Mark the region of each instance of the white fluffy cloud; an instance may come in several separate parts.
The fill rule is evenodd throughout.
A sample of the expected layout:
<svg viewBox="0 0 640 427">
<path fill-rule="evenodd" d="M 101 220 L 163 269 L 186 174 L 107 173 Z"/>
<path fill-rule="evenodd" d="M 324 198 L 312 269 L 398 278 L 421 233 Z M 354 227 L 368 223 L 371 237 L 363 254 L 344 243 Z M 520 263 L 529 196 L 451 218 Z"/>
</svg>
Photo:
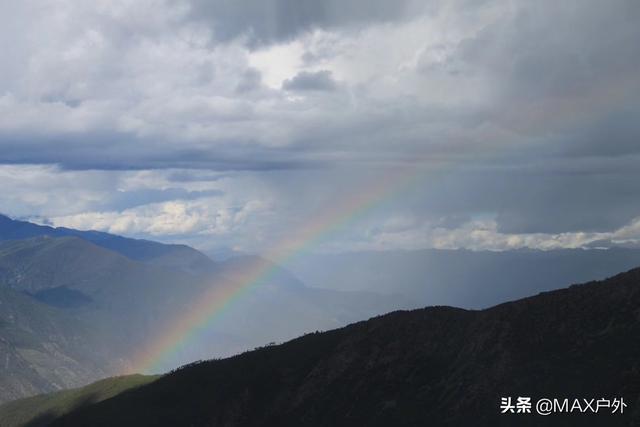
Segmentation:
<svg viewBox="0 0 640 427">
<path fill-rule="evenodd" d="M 149 204 L 142 207 L 127 209 L 117 212 L 86 212 L 78 214 L 50 218 L 51 222 L 57 226 L 61 226 L 78 229 L 94 229 L 106 231 L 117 234 L 158 236 L 189 235 L 228 235 L 246 225 L 253 215 L 258 215 L 266 209 L 260 201 L 251 201 L 240 207 L 232 208 L 218 204 L 216 199 L 210 199 L 204 198 L 197 201 L 173 201 Z"/>
<path fill-rule="evenodd" d="M 605 248 L 614 245 L 627 245 L 636 246 L 640 245 L 640 218 L 635 218 L 631 223 L 618 229 L 606 232 L 523 233 L 509 233 L 499 232 L 497 222 L 491 219 L 481 219 L 465 222 L 454 228 L 443 227 L 437 222 L 425 222 L 397 228 L 389 224 L 378 230 L 353 236 L 353 240 L 346 240 L 335 242 L 320 250 L 331 252 L 338 251 L 383 250 L 412 250 L 429 248 L 440 249 L 460 249 L 502 251 L 527 248 L 531 249 L 546 250 L 569 248 Z"/>
<path fill-rule="evenodd" d="M 12 208 L 6 214 L 38 222 L 79 229 L 92 229 L 133 236 L 191 243 L 206 249 L 218 247 L 235 247 L 244 250 L 253 250 L 251 241 L 260 244 L 259 236 L 265 235 L 264 229 L 275 228 L 272 223 L 274 195 L 259 179 L 249 176 L 202 173 L 177 170 L 117 171 L 67 171 L 54 167 L 32 166 L 0 166 L 0 179 L 4 184 L 0 197 L 0 205 Z"/>
</svg>

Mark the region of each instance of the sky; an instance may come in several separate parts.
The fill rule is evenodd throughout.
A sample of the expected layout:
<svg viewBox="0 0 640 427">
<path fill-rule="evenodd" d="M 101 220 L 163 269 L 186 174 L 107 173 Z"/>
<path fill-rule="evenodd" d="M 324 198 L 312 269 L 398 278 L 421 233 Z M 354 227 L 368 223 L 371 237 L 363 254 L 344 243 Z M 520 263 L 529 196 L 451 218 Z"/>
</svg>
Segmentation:
<svg viewBox="0 0 640 427">
<path fill-rule="evenodd" d="M 339 204 L 402 170 L 419 170 L 417 182 L 382 197 L 379 204 L 313 249 L 326 252 L 444 248 L 504 250 L 520 248 L 601 247 L 638 244 L 640 238 L 640 3 L 633 1 L 536 1 L 234 0 L 50 0 L 0 1 L 0 211 L 10 216 L 50 224 L 189 244 L 209 252 L 227 248 L 247 252 L 262 252 L 294 232 L 318 212 Z"/>
</svg>

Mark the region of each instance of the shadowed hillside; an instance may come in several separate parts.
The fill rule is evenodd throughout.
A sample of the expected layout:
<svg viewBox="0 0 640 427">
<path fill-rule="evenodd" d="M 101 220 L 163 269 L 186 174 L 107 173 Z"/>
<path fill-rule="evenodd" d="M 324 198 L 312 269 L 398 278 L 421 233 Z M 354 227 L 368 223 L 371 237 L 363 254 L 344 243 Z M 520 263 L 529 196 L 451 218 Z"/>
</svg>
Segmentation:
<svg viewBox="0 0 640 427">
<path fill-rule="evenodd" d="M 126 390 L 141 386 L 155 380 L 158 376 L 129 375 L 129 376 L 115 377 L 102 380 L 81 388 L 61 391 L 44 395 L 40 395 L 15 401 L 2 406 L 0 410 L 0 426 L 7 427 L 17 426 L 42 427 L 50 424 L 52 420 L 77 408 L 92 403 L 96 403 L 112 397 Z"/>
<path fill-rule="evenodd" d="M 53 391 L 80 385 L 117 372 L 117 359 L 110 359 L 111 352 L 105 342 L 86 325 L 78 322 L 76 318 L 57 308 L 48 306 L 21 293 L 0 285 L 0 401 L 15 399 L 33 394 Z"/>
<path fill-rule="evenodd" d="M 87 405 L 55 421 L 53 426 L 277 426 L 494 426 L 583 425 L 632 426 L 640 421 L 640 268 L 601 282 L 593 282 L 543 294 L 480 311 L 469 311 L 447 307 L 435 307 L 405 312 L 396 312 L 325 333 L 310 334 L 282 345 L 264 348 L 224 360 L 205 362 L 185 367 L 150 384 L 96 404 Z M 543 418 L 527 414 L 500 415 L 499 403 L 502 396 L 573 398 L 623 397 L 628 405 L 624 415 L 584 414 L 558 415 Z"/>
<path fill-rule="evenodd" d="M 200 291 L 205 281 L 203 277 L 178 270 L 136 261 L 77 237 L 39 237 L 0 243 L 0 283 L 49 305 L 65 309 L 66 313 L 79 321 L 109 345 L 111 358 L 123 357 L 135 345 L 157 327 L 158 320 L 191 301 L 191 295 Z"/>
</svg>

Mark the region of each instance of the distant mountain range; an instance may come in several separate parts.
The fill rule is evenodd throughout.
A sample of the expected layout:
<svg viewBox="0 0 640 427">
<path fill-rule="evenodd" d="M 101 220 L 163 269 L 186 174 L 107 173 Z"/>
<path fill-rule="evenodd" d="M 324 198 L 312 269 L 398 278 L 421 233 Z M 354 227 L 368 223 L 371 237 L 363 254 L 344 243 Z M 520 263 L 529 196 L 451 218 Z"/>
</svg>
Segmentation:
<svg viewBox="0 0 640 427">
<path fill-rule="evenodd" d="M 179 268 L 189 271 L 200 271 L 212 268 L 213 262 L 204 254 L 186 245 L 164 244 L 147 240 L 134 239 L 97 231 L 82 231 L 60 227 L 56 228 L 12 219 L 4 215 L 0 215 L 0 240 L 18 240 L 44 236 L 55 237 L 77 237 L 101 247 L 118 253 L 133 260 L 162 265 L 166 267 Z"/>
<path fill-rule="evenodd" d="M 43 226 L 0 216 L 0 309 L 0 346 L 0 402 L 40 393 L 81 386 L 98 379 L 131 371 L 133 357 L 144 346 L 164 338 L 176 320 L 189 313 L 203 294 L 226 283 L 239 272 L 250 270 L 256 265 L 269 265 L 270 276 L 227 307 L 216 320 L 198 329 L 185 344 L 168 359 L 154 368 L 157 373 L 194 360 L 230 356 L 270 342 L 281 342 L 305 333 L 336 328 L 389 311 L 438 304 L 478 307 L 562 286 L 582 278 L 596 278 L 640 264 L 640 250 L 521 251 L 498 253 L 459 251 L 420 251 L 404 253 L 349 254 L 302 259 L 284 268 L 254 256 L 240 256 L 214 261 L 192 247 L 126 238 L 106 233 Z"/>
<path fill-rule="evenodd" d="M 499 252 L 491 251 L 451 250 L 430 249 L 409 251 L 387 251 L 353 252 L 334 254 L 313 254 L 293 259 L 284 266 L 306 284 L 333 289 L 403 294 L 422 305 L 449 305 L 475 309 L 484 308 L 506 301 L 525 297 L 536 293 L 560 288 L 570 284 L 605 278 L 640 265 L 640 249 L 615 247 L 610 249 L 568 249 L 547 251 L 526 249 Z"/>
<path fill-rule="evenodd" d="M 255 257 L 243 257 L 216 263 L 195 249 L 181 245 L 166 245 L 150 241 L 130 239 L 105 233 L 55 228 L 17 221 L 1 216 L 0 221 L 0 304 L 11 308 L 0 310 L 0 365 L 4 368 L 0 383 L 0 402 L 39 393 L 82 385 L 103 377 L 129 371 L 133 355 L 143 346 L 162 337 L 173 321 L 188 312 L 201 295 L 209 289 L 225 283 L 236 271 L 248 268 L 255 262 L 265 262 Z M 346 292 L 308 288 L 287 272 L 274 266 L 272 275 L 263 284 L 230 307 L 215 325 L 203 328 L 164 368 L 168 369 L 191 360 L 216 356 L 226 356 L 273 341 L 289 339 L 305 332 L 337 327 L 402 305 L 397 299 L 364 292 Z"/>
<path fill-rule="evenodd" d="M 229 358 L 189 365 L 138 387 L 128 386 L 132 379 L 114 379 L 111 385 L 126 389 L 112 397 L 104 396 L 106 385 L 100 384 L 70 394 L 45 396 L 0 406 L 0 421 L 23 420 L 27 412 L 32 420 L 28 426 L 230 426 L 541 426 L 634 426 L 640 424 L 640 268 L 603 281 L 586 283 L 474 312 L 445 306 L 392 313 L 328 332 L 309 334 L 278 346 L 270 346 Z M 532 413 L 501 413 L 501 398 L 530 397 L 534 403 L 540 398 L 573 399 L 624 398 L 624 413 L 611 414 L 611 410 L 543 416 Z M 73 396 L 74 407 L 65 396 Z"/>
</svg>

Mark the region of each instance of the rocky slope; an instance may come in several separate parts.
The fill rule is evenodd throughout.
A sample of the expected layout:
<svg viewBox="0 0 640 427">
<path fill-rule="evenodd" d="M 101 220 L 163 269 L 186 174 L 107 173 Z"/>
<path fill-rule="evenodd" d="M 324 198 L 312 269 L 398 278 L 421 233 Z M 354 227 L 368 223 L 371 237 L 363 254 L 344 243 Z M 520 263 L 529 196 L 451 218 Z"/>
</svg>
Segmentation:
<svg viewBox="0 0 640 427">
<path fill-rule="evenodd" d="M 121 369 L 116 358 L 110 359 L 105 343 L 93 334 L 91 330 L 71 316 L 59 309 L 45 305 L 25 295 L 0 285 L 0 401 L 5 401 L 33 394 L 62 389 L 88 383 L 106 375 L 111 375 Z"/>
</svg>

